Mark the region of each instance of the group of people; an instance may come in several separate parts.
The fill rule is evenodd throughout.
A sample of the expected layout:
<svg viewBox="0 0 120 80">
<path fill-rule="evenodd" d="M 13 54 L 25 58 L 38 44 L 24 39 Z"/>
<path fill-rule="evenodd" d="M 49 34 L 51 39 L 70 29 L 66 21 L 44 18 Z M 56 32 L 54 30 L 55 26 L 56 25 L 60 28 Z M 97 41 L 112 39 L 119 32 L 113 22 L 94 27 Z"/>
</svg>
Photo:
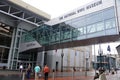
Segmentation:
<svg viewBox="0 0 120 80">
<path fill-rule="evenodd" d="M 42 67 L 37 64 L 34 69 L 35 76 L 35 80 L 36 80 L 40 79 L 38 78 L 41 77 L 43 71 L 44 75 L 44 80 L 48 80 L 48 75 L 50 71 L 50 70 L 49 68 L 46 64 L 43 69 L 41 68 Z M 31 71 L 32 73 L 31 66 L 30 64 L 29 64 L 26 70 L 26 78 L 29 79 L 30 79 Z M 22 74 L 23 70 L 23 65 L 21 64 L 19 68 L 20 68 L 20 71 Z"/>
<path fill-rule="evenodd" d="M 36 80 L 40 79 L 38 78 L 42 76 L 41 75 L 42 70 L 40 66 L 38 64 L 37 67 L 36 65 L 34 69 L 35 71 L 35 80 Z M 48 75 L 50 71 L 49 67 L 46 65 L 45 65 L 43 69 L 44 75 L 44 80 L 48 80 Z"/>
<path fill-rule="evenodd" d="M 94 80 L 99 78 L 99 80 L 107 80 L 106 77 L 105 73 L 105 69 L 102 67 L 101 67 L 97 70 L 100 72 L 96 72 L 94 79 Z M 113 76 L 115 73 L 117 73 L 117 70 L 113 68 L 109 71 Z"/>
</svg>

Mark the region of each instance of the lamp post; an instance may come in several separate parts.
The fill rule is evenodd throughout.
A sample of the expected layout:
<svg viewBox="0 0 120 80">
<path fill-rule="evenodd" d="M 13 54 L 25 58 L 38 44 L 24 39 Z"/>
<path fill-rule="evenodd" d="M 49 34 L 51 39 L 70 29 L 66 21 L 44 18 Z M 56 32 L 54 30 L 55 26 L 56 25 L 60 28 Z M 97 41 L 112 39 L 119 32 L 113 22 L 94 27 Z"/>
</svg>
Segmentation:
<svg viewBox="0 0 120 80">
<path fill-rule="evenodd" d="M 62 48 L 61 59 L 61 72 L 63 72 L 63 57 L 64 55 L 63 50 Z"/>
<path fill-rule="evenodd" d="M 88 64 L 88 58 L 86 58 L 86 69 L 85 76 L 87 76 Z"/>
<path fill-rule="evenodd" d="M 110 55 L 108 53 L 108 64 L 109 74 L 110 72 Z"/>
<path fill-rule="evenodd" d="M 110 54 L 111 50 L 110 45 L 108 45 L 107 50 L 109 52 L 108 55 L 108 63 L 109 73 L 110 71 L 111 66 L 110 63 Z"/>
<path fill-rule="evenodd" d="M 95 74 L 96 72 L 96 60 L 95 49 L 95 43 L 94 46 L 94 64 Z"/>
<path fill-rule="evenodd" d="M 100 56 L 100 67 L 102 67 L 102 58 L 103 50 L 101 49 L 101 45 L 99 43 L 99 48 L 98 53 Z"/>
<path fill-rule="evenodd" d="M 85 76 L 87 76 L 87 72 L 88 68 L 89 65 L 88 65 L 89 53 L 90 52 L 86 52 L 86 65 Z"/>
</svg>

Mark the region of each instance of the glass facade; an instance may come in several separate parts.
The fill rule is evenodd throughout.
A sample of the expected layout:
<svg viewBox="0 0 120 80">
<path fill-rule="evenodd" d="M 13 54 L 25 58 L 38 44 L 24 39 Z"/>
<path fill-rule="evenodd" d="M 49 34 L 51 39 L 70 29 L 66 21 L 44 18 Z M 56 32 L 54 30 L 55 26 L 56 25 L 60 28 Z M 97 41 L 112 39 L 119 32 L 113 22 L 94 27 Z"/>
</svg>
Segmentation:
<svg viewBox="0 0 120 80">
<path fill-rule="evenodd" d="M 8 59 L 9 52 L 11 43 L 12 36 L 13 30 L 14 29 L 8 26 L 1 25 L 0 28 L 0 63 L 7 63 Z"/>
<path fill-rule="evenodd" d="M 120 0 L 115 0 L 116 8 L 116 13 L 118 17 L 117 18 L 119 27 L 118 28 L 120 32 Z"/>
<path fill-rule="evenodd" d="M 36 40 L 28 33 L 26 32 L 28 31 L 24 31 L 23 33 L 22 31 L 21 43 L 30 42 Z"/>
<path fill-rule="evenodd" d="M 27 67 L 29 63 L 33 66 L 32 67 L 35 65 L 36 61 L 37 53 L 39 52 L 32 50 L 34 49 L 23 52 L 19 52 L 19 47 L 21 42 L 22 43 L 31 42 L 36 40 L 38 42 L 43 46 L 66 42 L 77 40 L 81 40 L 85 39 L 98 37 L 110 35 L 114 35 L 118 34 L 118 26 L 116 20 L 116 16 L 114 6 L 108 8 L 106 8 L 102 10 L 91 13 L 86 15 L 80 16 L 77 17 L 70 20 L 65 21 L 61 23 L 53 25 L 52 26 L 44 24 L 30 31 L 27 31 L 20 28 L 22 28 L 19 24 L 18 28 L 16 25 L 14 28 L 5 26 L 0 26 L 0 63 L 8 63 L 9 70 L 10 69 L 19 69 L 19 66 L 22 62 L 24 66 Z M 29 29 L 29 27 L 30 26 L 25 25 L 25 27 L 27 26 Z M 118 8 L 119 10 L 119 7 Z"/>
<path fill-rule="evenodd" d="M 32 50 L 24 52 L 19 53 L 21 52 L 19 52 L 19 48 L 21 41 L 23 44 L 25 40 L 26 41 L 29 42 L 35 40 L 31 37 L 30 36 L 30 35 L 26 37 L 27 34 L 29 34 L 25 32 L 27 31 L 20 28 L 16 28 L 15 27 L 14 32 L 12 40 L 14 40 L 12 42 L 12 46 L 10 50 L 10 54 L 12 54 L 8 57 L 10 58 L 9 61 L 9 69 L 16 70 L 18 70 L 21 63 L 22 64 L 23 64 L 25 70 L 27 68 L 30 63 L 32 68 L 35 66 L 36 62 L 37 52 Z"/>
<path fill-rule="evenodd" d="M 102 66 L 106 69 L 108 69 L 111 68 L 109 69 L 116 68 L 116 63 L 115 65 L 116 59 L 114 57 L 102 56 L 104 55 L 100 56 L 97 56 L 97 63 L 95 63 L 96 67 L 96 69 L 100 69 L 98 68 Z M 94 66 L 94 68 L 95 68 L 95 67 Z"/>
<path fill-rule="evenodd" d="M 28 40 L 32 40 L 33 39 L 29 38 L 31 36 L 37 40 L 41 45 L 49 45 L 59 43 L 71 41 L 76 40 L 80 40 L 90 38 L 103 36 L 107 35 L 111 35 L 118 34 L 117 29 L 116 23 L 116 19 L 115 14 L 114 7 L 110 7 L 105 9 L 104 9 L 93 13 L 75 18 L 72 19 L 55 25 L 49 26 L 50 25 L 45 25 L 45 24 L 29 32 L 31 34 L 27 34 L 24 39 L 27 38 Z"/>
</svg>

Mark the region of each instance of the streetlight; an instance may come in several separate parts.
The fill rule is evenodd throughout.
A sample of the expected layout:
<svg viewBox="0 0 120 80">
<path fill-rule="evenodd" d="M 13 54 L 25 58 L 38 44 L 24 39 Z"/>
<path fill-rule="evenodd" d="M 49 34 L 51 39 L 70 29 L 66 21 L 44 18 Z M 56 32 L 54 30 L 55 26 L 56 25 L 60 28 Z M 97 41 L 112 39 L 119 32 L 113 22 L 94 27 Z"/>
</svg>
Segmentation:
<svg viewBox="0 0 120 80">
<path fill-rule="evenodd" d="M 61 59 L 61 72 L 63 72 L 63 57 L 64 55 L 63 50 L 62 48 Z"/>
<path fill-rule="evenodd" d="M 89 53 L 90 52 L 86 52 L 86 69 L 85 76 L 87 76 L 88 65 Z"/>
<path fill-rule="evenodd" d="M 111 67 L 110 62 L 110 54 L 111 50 L 110 45 L 109 46 L 108 44 L 107 51 L 109 51 L 108 58 L 108 63 L 109 71 L 110 73 L 110 67 L 111 69 L 110 65 Z"/>
<path fill-rule="evenodd" d="M 102 58 L 103 50 L 101 49 L 101 45 L 99 43 L 99 48 L 98 53 L 100 56 L 100 67 L 102 67 Z"/>
</svg>

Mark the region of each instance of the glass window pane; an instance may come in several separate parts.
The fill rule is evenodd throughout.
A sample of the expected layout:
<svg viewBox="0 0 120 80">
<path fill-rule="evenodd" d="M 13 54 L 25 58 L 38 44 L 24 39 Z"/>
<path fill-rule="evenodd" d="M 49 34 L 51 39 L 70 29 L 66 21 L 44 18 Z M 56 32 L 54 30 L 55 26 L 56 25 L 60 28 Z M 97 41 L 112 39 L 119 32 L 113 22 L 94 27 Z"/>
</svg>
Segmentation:
<svg viewBox="0 0 120 80">
<path fill-rule="evenodd" d="M 100 22 L 96 24 L 96 28 L 98 32 L 99 31 L 104 30 L 104 23 L 102 22 Z"/>
<path fill-rule="evenodd" d="M 96 31 L 96 30 L 94 25 L 90 25 L 88 26 L 87 27 L 87 33 L 91 33 Z"/>
<path fill-rule="evenodd" d="M 111 20 L 107 20 L 106 19 L 105 24 L 106 29 L 109 29 L 115 27 L 115 19 L 109 19 Z"/>
<path fill-rule="evenodd" d="M 92 24 L 103 20 L 103 15 L 102 11 L 98 11 L 100 12 L 96 12 L 96 15 L 95 13 L 91 13 L 94 15 L 89 14 L 91 15 L 88 15 L 87 21 L 86 25 Z"/>
<path fill-rule="evenodd" d="M 85 28 L 82 27 L 78 28 L 79 34 L 79 35 L 83 35 L 84 33 L 84 29 Z"/>
<path fill-rule="evenodd" d="M 104 10 L 103 14 L 104 18 L 104 20 L 112 18 L 115 16 L 114 12 L 114 8 L 113 7 L 105 10 Z"/>
</svg>

